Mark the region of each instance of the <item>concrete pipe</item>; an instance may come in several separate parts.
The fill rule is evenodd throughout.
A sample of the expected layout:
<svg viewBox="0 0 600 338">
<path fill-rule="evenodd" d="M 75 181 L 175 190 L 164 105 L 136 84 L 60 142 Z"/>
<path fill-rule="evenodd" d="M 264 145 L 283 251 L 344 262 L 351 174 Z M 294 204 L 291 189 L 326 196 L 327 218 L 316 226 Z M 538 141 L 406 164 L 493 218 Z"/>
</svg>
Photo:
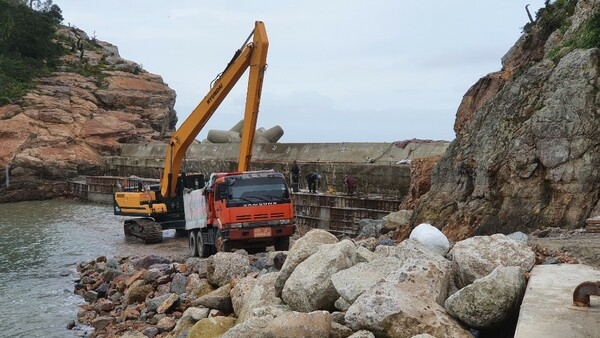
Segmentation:
<svg viewBox="0 0 600 338">
<path fill-rule="evenodd" d="M 207 140 L 213 143 L 240 143 L 241 141 L 240 134 L 236 132 L 231 131 L 213 130 L 209 130 L 208 134 L 207 135 Z"/>
<path fill-rule="evenodd" d="M 284 132 L 282 128 L 278 125 L 275 126 L 265 131 L 263 135 L 272 143 L 274 143 L 278 142 L 281 137 L 283 136 Z"/>
</svg>

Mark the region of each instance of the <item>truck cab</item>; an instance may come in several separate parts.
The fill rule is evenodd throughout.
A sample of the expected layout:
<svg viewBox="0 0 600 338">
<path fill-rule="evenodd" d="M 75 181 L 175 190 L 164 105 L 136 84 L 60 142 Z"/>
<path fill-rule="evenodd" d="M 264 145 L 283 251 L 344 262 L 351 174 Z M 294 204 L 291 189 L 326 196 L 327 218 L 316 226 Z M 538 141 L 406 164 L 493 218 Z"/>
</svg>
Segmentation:
<svg viewBox="0 0 600 338">
<path fill-rule="evenodd" d="M 263 171 L 225 172 L 212 174 L 204 193 L 206 201 L 207 213 L 206 228 L 196 229 L 196 239 L 190 239 L 190 248 L 194 255 L 207 256 L 214 252 L 221 251 L 228 252 L 235 248 L 242 248 L 252 251 L 264 251 L 269 246 L 274 246 L 276 251 L 289 250 L 289 237 L 295 233 L 293 206 L 290 196 L 290 191 L 283 174 L 271 170 Z"/>
</svg>

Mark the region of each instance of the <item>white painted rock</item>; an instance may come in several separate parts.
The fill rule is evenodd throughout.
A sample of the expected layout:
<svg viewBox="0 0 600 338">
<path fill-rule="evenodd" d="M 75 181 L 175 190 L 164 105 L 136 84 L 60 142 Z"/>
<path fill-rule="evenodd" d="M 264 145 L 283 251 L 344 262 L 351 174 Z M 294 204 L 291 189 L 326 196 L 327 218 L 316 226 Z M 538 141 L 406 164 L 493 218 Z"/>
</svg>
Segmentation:
<svg viewBox="0 0 600 338">
<path fill-rule="evenodd" d="M 422 245 L 435 252 L 440 254 L 441 256 L 445 256 L 448 252 L 450 247 L 450 243 L 445 234 L 435 227 L 430 224 L 422 223 L 413 229 L 409 237 L 410 239 L 414 239 L 421 243 Z"/>
</svg>

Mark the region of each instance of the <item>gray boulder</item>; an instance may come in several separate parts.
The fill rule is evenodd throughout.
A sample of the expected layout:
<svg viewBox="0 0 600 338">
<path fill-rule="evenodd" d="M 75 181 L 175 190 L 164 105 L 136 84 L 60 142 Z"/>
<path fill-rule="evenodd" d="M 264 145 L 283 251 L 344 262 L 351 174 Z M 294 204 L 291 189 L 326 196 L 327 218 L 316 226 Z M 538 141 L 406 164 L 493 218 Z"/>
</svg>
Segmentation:
<svg viewBox="0 0 600 338">
<path fill-rule="evenodd" d="M 294 243 L 288 252 L 288 255 L 280 271 L 275 284 L 275 290 L 277 295 L 280 296 L 286 281 L 297 266 L 311 255 L 316 252 L 321 245 L 336 243 L 339 241 L 333 234 L 321 229 L 312 229 L 296 241 Z"/>
<path fill-rule="evenodd" d="M 267 273 L 257 277 L 249 276 L 237 280 L 230 293 L 232 303 L 234 312 L 238 318 L 237 323 L 241 323 L 253 315 L 251 310 L 271 305 L 280 305 L 283 303 L 281 299 L 275 295 L 275 288 L 274 286 L 278 273 Z"/>
<path fill-rule="evenodd" d="M 356 261 L 356 246 L 351 240 L 343 240 L 338 243 L 321 245 L 318 251 L 299 264 L 287 280 L 282 291 L 282 299 L 293 309 L 297 311 L 308 312 L 318 310 L 329 310 L 334 308 L 334 303 L 340 297 L 331 281 L 331 277 L 334 273 L 348 268 L 354 265 Z"/>
<path fill-rule="evenodd" d="M 417 334 L 426 333 L 439 337 L 473 338 L 471 334 L 446 312 L 444 308 L 428 297 L 416 295 L 407 292 L 407 283 L 400 283 L 381 281 L 369 290 L 365 291 L 348 309 L 345 316 L 345 321 L 350 328 L 356 331 L 361 330 L 367 330 L 373 332 L 375 336 L 388 337 L 411 337 Z M 414 289 L 418 286 L 410 283 Z"/>
<path fill-rule="evenodd" d="M 516 266 L 528 271 L 532 269 L 535 263 L 535 254 L 532 250 L 526 243 L 518 242 L 502 234 L 496 234 L 489 236 L 475 236 L 456 243 L 447 255 L 452 262 L 455 275 L 455 283 L 458 289 L 462 288 L 470 284 L 479 278 L 486 276 L 499 266 Z"/>
<path fill-rule="evenodd" d="M 455 244 L 447 255 L 452 262 L 455 275 L 454 280 L 457 288 L 460 289 L 472 283 L 477 279 L 486 276 L 499 266 L 517 266 L 526 271 L 530 271 L 535 263 L 535 254 L 526 243 L 518 242 L 503 234 L 497 234 L 489 236 L 477 236 L 468 238 Z"/>
<path fill-rule="evenodd" d="M 452 295 L 447 299 L 444 305 L 447 311 L 454 317 L 471 327 L 478 329 L 492 329 L 501 325 L 513 316 L 517 314 L 526 286 L 525 271 L 518 267 L 509 267 L 499 266 L 488 275 L 475 281 Z"/>
<path fill-rule="evenodd" d="M 401 261 L 402 265 L 399 269 L 400 275 L 392 274 L 386 278 L 390 280 L 393 278 L 398 282 L 405 284 L 414 283 L 420 286 L 412 291 L 435 301 L 442 306 L 452 286 L 452 278 L 454 274 L 451 262 L 445 258 L 425 247 L 417 241 L 412 239 L 406 239 L 397 246 L 380 246 L 375 249 L 375 257 L 395 257 Z"/>
<path fill-rule="evenodd" d="M 250 266 L 249 258 L 247 255 L 236 253 L 220 252 L 207 259 L 207 280 L 213 285 L 220 287 L 224 285 L 229 284 L 232 278 L 238 278 L 246 276 L 247 271 Z"/>
</svg>

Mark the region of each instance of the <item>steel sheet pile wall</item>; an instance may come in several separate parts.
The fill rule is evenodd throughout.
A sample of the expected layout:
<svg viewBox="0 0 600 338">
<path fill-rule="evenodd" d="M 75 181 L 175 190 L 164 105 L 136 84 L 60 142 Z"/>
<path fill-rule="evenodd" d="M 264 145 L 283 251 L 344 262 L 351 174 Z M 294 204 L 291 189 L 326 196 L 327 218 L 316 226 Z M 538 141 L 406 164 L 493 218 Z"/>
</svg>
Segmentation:
<svg viewBox="0 0 600 338">
<path fill-rule="evenodd" d="M 320 228 L 341 234 L 356 235 L 359 229 L 356 223 L 361 219 L 380 219 L 392 212 L 399 211 L 400 200 L 384 199 L 380 196 L 373 196 L 353 197 L 341 195 L 298 193 L 294 193 L 293 198 L 297 226 L 307 226 L 313 228 Z"/>
<path fill-rule="evenodd" d="M 73 196 L 88 200 L 95 202 L 111 204 L 113 203 L 113 195 L 116 191 L 126 189 L 124 188 L 137 189 L 139 180 L 146 186 L 159 183 L 159 179 L 141 178 L 134 176 L 127 177 L 113 176 L 81 176 L 68 181 L 68 187 L 69 193 Z"/>
</svg>

